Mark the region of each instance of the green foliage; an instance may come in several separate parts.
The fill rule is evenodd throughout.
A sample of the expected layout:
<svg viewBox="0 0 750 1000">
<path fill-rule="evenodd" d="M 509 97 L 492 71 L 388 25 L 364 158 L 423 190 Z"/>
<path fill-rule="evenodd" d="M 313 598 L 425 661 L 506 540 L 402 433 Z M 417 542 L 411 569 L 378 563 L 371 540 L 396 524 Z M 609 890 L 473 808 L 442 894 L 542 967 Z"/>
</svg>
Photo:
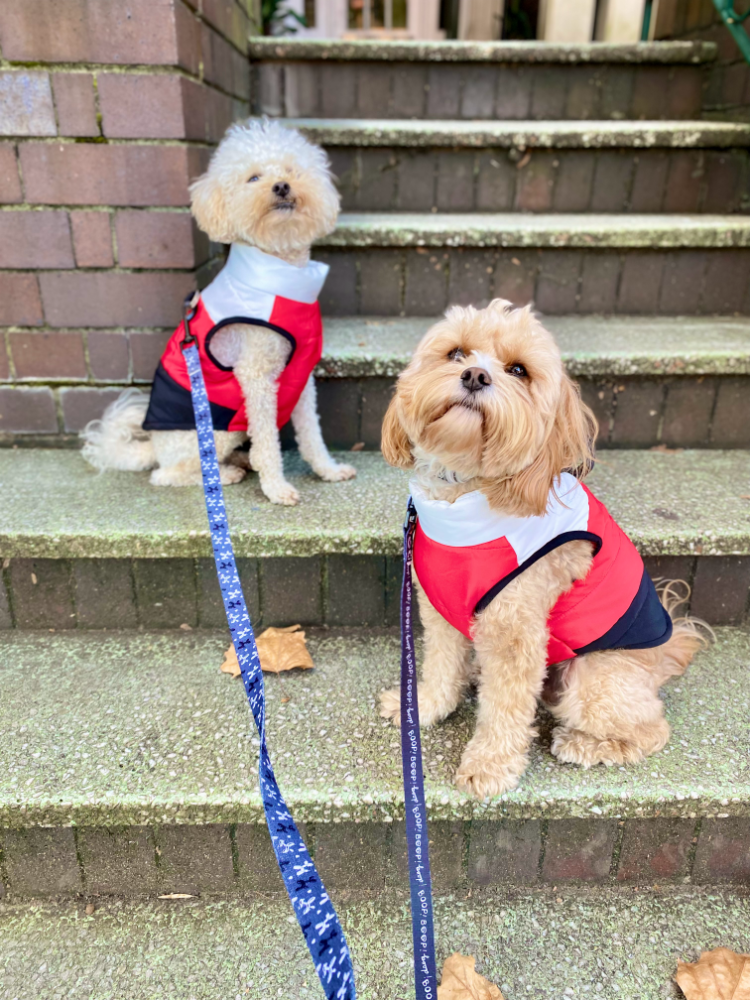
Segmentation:
<svg viewBox="0 0 750 1000">
<path fill-rule="evenodd" d="M 289 24 L 287 19 L 291 18 L 303 27 L 307 27 L 306 18 L 288 7 L 288 0 L 262 0 L 261 9 L 263 35 L 283 35 L 296 33 L 297 29 L 294 24 Z"/>
</svg>

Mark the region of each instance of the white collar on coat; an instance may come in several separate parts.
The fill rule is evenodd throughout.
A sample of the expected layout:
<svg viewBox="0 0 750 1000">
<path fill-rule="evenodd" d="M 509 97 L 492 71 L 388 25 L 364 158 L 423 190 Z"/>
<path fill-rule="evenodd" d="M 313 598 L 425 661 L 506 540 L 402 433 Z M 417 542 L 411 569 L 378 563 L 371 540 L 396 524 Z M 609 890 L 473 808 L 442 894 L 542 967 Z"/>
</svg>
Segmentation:
<svg viewBox="0 0 750 1000">
<path fill-rule="evenodd" d="M 421 529 L 428 538 L 447 546 L 459 547 L 474 546 L 506 537 L 519 557 L 519 563 L 551 539 L 564 532 L 587 530 L 589 515 L 588 496 L 576 478 L 568 473 L 562 473 L 550 494 L 546 513 L 541 516 L 519 517 L 507 516 L 491 509 L 485 495 L 479 490 L 463 494 L 453 502 L 430 499 L 415 480 L 409 483 Z"/>
<path fill-rule="evenodd" d="M 329 271 L 328 265 L 312 260 L 302 268 L 265 253 L 257 248 L 240 244 L 232 244 L 226 264 L 219 274 L 201 293 L 204 304 L 215 323 L 232 316 L 263 316 L 276 296 L 308 304 L 316 302 Z"/>
</svg>

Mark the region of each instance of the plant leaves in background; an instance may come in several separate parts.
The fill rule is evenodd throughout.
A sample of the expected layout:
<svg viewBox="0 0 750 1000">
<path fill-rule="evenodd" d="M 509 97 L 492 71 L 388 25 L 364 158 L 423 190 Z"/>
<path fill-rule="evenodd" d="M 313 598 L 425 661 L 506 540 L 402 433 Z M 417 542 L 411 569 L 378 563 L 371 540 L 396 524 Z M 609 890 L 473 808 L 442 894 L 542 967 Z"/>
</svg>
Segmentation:
<svg viewBox="0 0 750 1000">
<path fill-rule="evenodd" d="M 692 964 L 679 962 L 675 979 L 688 1000 L 750 1000 L 750 956 L 736 953 L 726 948 L 719 948 L 712 951 L 702 953 L 698 962 Z"/>
<path fill-rule="evenodd" d="M 475 957 L 455 953 L 444 962 L 441 979 L 441 984 L 438 988 L 438 1000 L 503 1000 L 502 992 L 497 987 L 475 971 Z"/>
<path fill-rule="evenodd" d="M 305 642 L 305 633 L 298 624 L 283 628 L 269 627 L 256 640 L 262 671 L 272 673 L 279 673 L 297 668 L 308 669 L 314 666 L 313 662 Z M 230 645 L 226 651 L 220 669 L 234 677 L 240 676 L 240 670 L 234 646 Z"/>
</svg>

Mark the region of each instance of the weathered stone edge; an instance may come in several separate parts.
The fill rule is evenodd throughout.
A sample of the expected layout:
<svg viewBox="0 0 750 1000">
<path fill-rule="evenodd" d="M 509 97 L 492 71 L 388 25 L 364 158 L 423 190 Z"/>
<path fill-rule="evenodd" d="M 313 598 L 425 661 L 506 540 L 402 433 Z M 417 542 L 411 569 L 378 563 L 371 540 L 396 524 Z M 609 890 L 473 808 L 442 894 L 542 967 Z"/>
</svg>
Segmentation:
<svg viewBox="0 0 750 1000">
<path fill-rule="evenodd" d="M 750 247 L 750 218 L 735 216 L 667 216 L 573 215 L 564 214 L 527 216 L 520 214 L 445 214 L 423 215 L 388 213 L 343 213 L 334 232 L 316 242 L 319 247 L 344 248 L 475 247 L 560 248 L 590 249 L 713 249 Z"/>
<path fill-rule="evenodd" d="M 0 548 L 3 558 L 93 559 L 100 558 L 192 558 L 212 555 L 208 531 L 188 533 L 186 529 L 184 533 L 132 534 L 125 531 L 113 537 L 80 533 L 46 535 L 0 533 Z M 379 534 L 351 531 L 341 534 L 317 529 L 289 534 L 279 531 L 271 531 L 262 535 L 237 530 L 233 538 L 235 553 L 240 558 L 303 557 L 326 555 L 398 556 L 401 552 L 401 535 L 398 524 L 385 526 Z M 661 535 L 630 530 L 629 535 L 643 557 L 676 556 L 750 556 L 750 527 L 746 533 L 740 530 L 722 535 L 678 534 L 666 529 Z"/>
<path fill-rule="evenodd" d="M 251 40 L 249 47 L 250 60 L 379 61 L 478 62 L 547 64 L 552 63 L 699 64 L 714 61 L 718 49 L 714 43 L 699 41 L 682 41 L 641 43 L 633 45 L 602 43 L 569 44 L 514 42 L 425 42 L 421 41 L 331 40 L 263 38 Z"/>
<path fill-rule="evenodd" d="M 730 375 L 739 376 L 750 375 L 750 352 L 744 357 L 728 351 L 724 353 L 708 352 L 704 355 L 639 355 L 563 354 L 563 359 L 569 374 L 575 377 L 680 376 Z M 315 370 L 316 378 L 368 378 L 379 377 L 396 378 L 411 359 L 411 353 L 405 351 L 399 354 L 391 353 L 360 355 L 325 353 Z"/>
<path fill-rule="evenodd" d="M 406 121 L 330 119 L 285 119 L 284 125 L 297 129 L 317 143 L 326 146 L 387 147 L 540 148 L 725 148 L 750 146 L 750 125 L 742 123 L 716 122 L 662 123 L 592 121 L 588 122 L 493 122 Z"/>
</svg>

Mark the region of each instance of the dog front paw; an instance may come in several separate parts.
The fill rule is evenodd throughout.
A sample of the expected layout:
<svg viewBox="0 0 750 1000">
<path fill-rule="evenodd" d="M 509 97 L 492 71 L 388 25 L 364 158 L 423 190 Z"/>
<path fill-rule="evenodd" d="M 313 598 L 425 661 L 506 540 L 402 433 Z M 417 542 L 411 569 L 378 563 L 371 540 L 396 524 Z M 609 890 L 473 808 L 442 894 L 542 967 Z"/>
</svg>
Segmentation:
<svg viewBox="0 0 750 1000">
<path fill-rule="evenodd" d="M 233 464 L 228 465 L 220 465 L 220 480 L 223 486 L 241 482 L 245 477 L 246 473 L 246 469 Z"/>
<path fill-rule="evenodd" d="M 288 506 L 293 506 L 298 504 L 300 498 L 297 490 L 290 484 L 284 480 L 270 484 L 261 480 L 261 489 L 265 496 L 273 503 Z"/>
<path fill-rule="evenodd" d="M 356 477 L 357 471 L 354 467 L 344 464 L 336 464 L 334 463 L 318 472 L 319 477 L 326 482 L 338 482 L 348 480 Z"/>
<path fill-rule="evenodd" d="M 393 688 L 380 693 L 380 716 L 393 722 L 396 727 L 400 727 L 401 721 L 401 713 L 400 690 L 397 686 Z"/>
<path fill-rule="evenodd" d="M 508 759 L 493 757 L 488 751 L 473 747 L 469 744 L 464 753 L 455 777 L 456 783 L 459 788 L 477 798 L 482 799 L 502 794 L 515 788 L 526 767 L 526 757 L 520 754 Z"/>
</svg>

